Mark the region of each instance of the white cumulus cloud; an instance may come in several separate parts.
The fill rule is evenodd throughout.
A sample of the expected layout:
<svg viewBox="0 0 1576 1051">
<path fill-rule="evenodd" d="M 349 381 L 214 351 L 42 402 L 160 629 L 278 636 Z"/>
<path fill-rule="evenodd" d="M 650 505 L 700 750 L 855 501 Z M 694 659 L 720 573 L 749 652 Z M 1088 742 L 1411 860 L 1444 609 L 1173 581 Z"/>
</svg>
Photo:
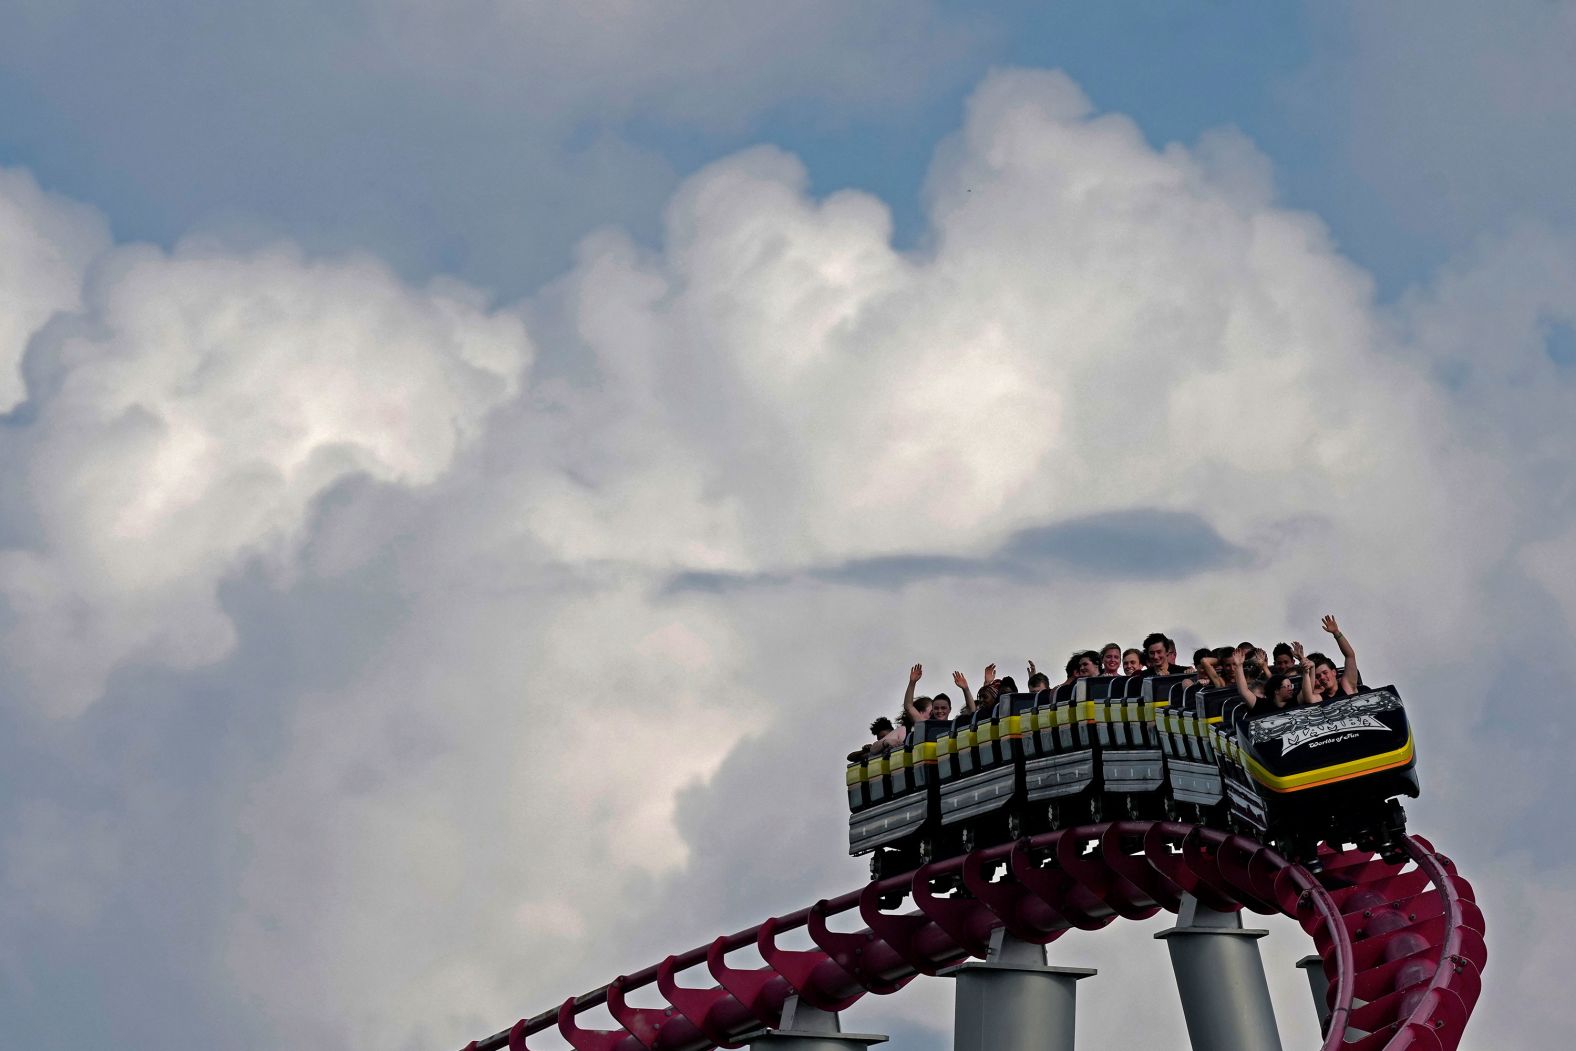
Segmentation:
<svg viewBox="0 0 1576 1051">
<path fill-rule="evenodd" d="M 1494 727 L 1529 717 L 1532 699 L 1483 724 L 1480 701 L 1498 669 L 1481 654 L 1510 644 L 1508 567 L 1564 564 L 1556 498 L 1529 508 L 1511 390 L 1532 374 L 1554 406 L 1565 378 L 1531 359 L 1484 373 L 1488 392 L 1466 416 L 1437 363 L 1470 354 L 1469 323 L 1569 316 L 1557 280 L 1516 306 L 1494 291 L 1512 270 L 1490 253 L 1389 310 L 1312 216 L 1278 207 L 1252 144 L 1228 133 L 1157 148 L 1125 117 L 1099 113 L 1064 75 L 1005 71 L 984 82 L 929 174 L 929 232 L 917 250 L 894 250 L 886 206 L 864 193 L 812 196 L 802 163 L 766 147 L 700 170 L 670 200 L 658 248 L 608 230 L 583 242 L 576 267 L 518 311 L 498 312 L 457 286 L 408 288 L 370 261 L 117 248 L 95 266 L 78 311 L 32 339 L 28 413 L 0 437 L 7 447 L 4 655 L 13 678 L 55 711 L 81 711 L 116 666 L 150 662 L 256 688 L 265 733 L 236 734 L 213 801 L 224 905 L 207 931 L 216 987 L 245 989 L 272 1043 L 412 1048 L 458 1044 L 682 947 L 858 884 L 863 866 L 842 856 L 841 754 L 895 704 L 903 668 L 923 659 L 928 689 L 996 660 L 1016 675 L 1028 656 L 1054 669 L 1072 648 L 1172 629 L 1182 642 L 1321 640 L 1316 616 L 1334 607 L 1372 678 L 1395 679 L 1417 703 L 1426 778 L 1511 752 Z M 1507 832 L 1500 809 L 1448 776 L 1413 811 L 1491 895 L 1526 875 L 1488 861 Z M 1174 1011 L 1161 1002 L 1104 1023 L 1128 1041 L 1175 1029 Z M 11 886 L 34 886 L 84 846 L 10 869 Z M 562 367 L 523 384 L 533 345 L 519 316 Z M 59 908 L 90 918 L 94 864 Z M 248 621 L 219 603 L 226 584 L 250 601 Z M 1529 1038 L 1554 1029 L 1542 1008 L 1519 1021 Z M 286 643 L 322 660 L 279 668 Z M 1544 935 L 1534 957 L 1562 955 Z"/>
<path fill-rule="evenodd" d="M 29 173 L 0 167 L 0 414 L 13 409 L 23 398 L 22 360 L 30 339 L 56 312 L 74 310 L 80 305 L 81 283 L 87 265 L 110 244 L 106 222 L 92 208 L 42 191 Z"/>
<path fill-rule="evenodd" d="M 409 289 L 372 259 L 310 261 L 285 247 L 237 257 L 186 244 L 169 254 L 142 247 L 120 248 L 99 261 L 78 313 L 37 336 L 30 358 L 29 424 L 0 436 L 7 452 L 7 501 L 27 524 L 23 541 L 0 548 L 0 591 L 12 616 L 1 642 L 12 685 L 56 713 L 77 713 L 97 697 L 110 670 L 128 658 L 188 669 L 217 660 L 229 650 L 234 632 L 215 595 L 219 582 L 254 558 L 286 571 L 317 497 L 354 474 L 418 487 L 439 477 L 480 429 L 486 412 L 515 394 L 532 351 L 522 323 L 513 315 L 490 312 L 478 294 L 449 282 Z"/>
<path fill-rule="evenodd" d="M 1421 677 L 1485 625 L 1470 601 L 1485 566 L 1506 552 L 1505 516 L 1459 519 L 1461 442 L 1440 387 L 1373 303 L 1366 275 L 1336 254 L 1316 219 L 1275 207 L 1262 186 L 1262 162 L 1241 142 L 1154 149 L 1124 117 L 1099 115 L 1061 75 L 1008 73 L 986 81 L 931 176 L 934 231 L 925 251 L 895 252 L 882 203 L 855 192 L 812 198 L 800 162 L 774 149 L 752 150 L 695 174 L 670 202 L 662 249 L 648 253 L 614 231 L 587 240 L 578 267 L 530 306 L 547 331 L 572 333 L 578 368 L 500 416 L 479 451 L 431 493 L 430 530 L 399 545 L 400 584 L 413 609 L 377 672 L 306 702 L 280 770 L 264 782 L 243 819 L 253 860 L 230 952 L 248 987 L 267 990 L 299 1037 L 415 1047 L 487 1030 L 710 936 L 857 884 L 863 867 L 840 856 L 839 757 L 869 718 L 893 707 L 900 670 L 923 658 L 932 689 L 991 660 L 1058 663 L 1068 649 L 1167 627 L 1187 644 L 1236 637 L 1321 639 L 1316 617 L 1334 603 L 1378 676 Z M 1180 562 L 1153 576 L 1116 569 L 1120 543 L 1166 543 L 1163 526 L 1094 549 L 1026 530 L 1136 509 L 1162 511 L 1215 532 L 1230 561 Z M 1140 1017 L 1110 1020 L 1121 1033 L 1168 1027 L 1176 1012 L 1160 1002 Z M 967 575 L 1010 550 L 1027 575 Z M 1461 743 L 1429 730 L 1437 764 Z M 1441 695 L 1433 711 L 1463 713 L 1461 702 Z M 1502 490 L 1474 478 L 1479 503 Z M 285 968 L 293 952 L 321 965 Z"/>
</svg>

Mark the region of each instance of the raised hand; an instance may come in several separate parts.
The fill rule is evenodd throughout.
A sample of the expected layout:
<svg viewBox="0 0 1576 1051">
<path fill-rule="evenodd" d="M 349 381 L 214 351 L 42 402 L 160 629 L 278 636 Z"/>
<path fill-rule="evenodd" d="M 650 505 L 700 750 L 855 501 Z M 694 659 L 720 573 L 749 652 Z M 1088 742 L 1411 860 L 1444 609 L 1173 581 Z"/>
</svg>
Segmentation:
<svg viewBox="0 0 1576 1051">
<path fill-rule="evenodd" d="M 1325 615 L 1321 622 L 1323 629 L 1333 636 L 1339 636 L 1341 633 L 1335 617 L 1332 615 Z"/>
<path fill-rule="evenodd" d="M 996 673 L 996 665 L 992 663 L 985 668 L 983 679 L 985 686 L 995 682 L 997 678 Z"/>
<path fill-rule="evenodd" d="M 1032 678 L 1036 673 L 1036 667 L 1034 661 L 1031 659 L 1027 661 L 1027 675 Z"/>
<path fill-rule="evenodd" d="M 955 685 L 961 690 L 968 691 L 968 685 L 965 676 L 959 671 L 952 672 L 952 679 Z"/>
<path fill-rule="evenodd" d="M 909 684 L 914 685 L 918 683 L 922 677 L 923 672 L 921 664 L 917 663 L 911 667 L 909 675 Z"/>
<path fill-rule="evenodd" d="M 1295 661 L 1300 665 L 1304 662 L 1304 649 L 1300 641 L 1293 641 L 1292 646 Z"/>
</svg>

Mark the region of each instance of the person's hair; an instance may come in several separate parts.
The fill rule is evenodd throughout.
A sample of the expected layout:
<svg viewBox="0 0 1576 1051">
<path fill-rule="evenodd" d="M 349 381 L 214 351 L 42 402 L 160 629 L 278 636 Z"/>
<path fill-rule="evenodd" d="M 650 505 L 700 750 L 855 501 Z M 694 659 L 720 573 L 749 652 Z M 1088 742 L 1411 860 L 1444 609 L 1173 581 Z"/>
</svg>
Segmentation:
<svg viewBox="0 0 1576 1051">
<path fill-rule="evenodd" d="M 1272 674 L 1264 683 L 1264 695 L 1267 700 L 1273 701 L 1282 684 L 1290 681 L 1290 676 L 1283 673 Z"/>
<path fill-rule="evenodd" d="M 1066 674 L 1070 677 L 1075 675 L 1079 664 L 1081 663 L 1082 657 L 1082 653 L 1075 653 L 1069 658 L 1064 667 Z"/>
<path fill-rule="evenodd" d="M 1122 655 L 1124 659 L 1129 654 L 1133 654 L 1138 656 L 1142 660 L 1144 656 L 1143 652 L 1139 649 L 1135 648 L 1129 648 L 1124 650 Z"/>
<path fill-rule="evenodd" d="M 982 713 L 989 713 L 994 706 L 998 693 L 1002 691 L 999 685 L 991 683 L 984 683 L 976 695 L 976 710 Z"/>
<path fill-rule="evenodd" d="M 877 737 L 881 737 L 888 733 L 894 728 L 891 720 L 883 716 L 875 719 L 870 725 L 870 732 Z"/>
<path fill-rule="evenodd" d="M 1244 676 L 1250 681 L 1257 681 L 1265 679 L 1268 673 L 1268 669 L 1262 664 L 1255 659 L 1244 661 L 1243 666 Z"/>
<path fill-rule="evenodd" d="M 914 719 L 905 708 L 899 715 L 898 718 L 899 723 L 907 730 L 912 730 L 914 726 Z"/>
<path fill-rule="evenodd" d="M 1111 642 L 1106 644 L 1101 648 L 1100 653 L 1103 659 L 1104 654 L 1113 650 L 1117 651 L 1120 655 L 1123 651 L 1122 647 L 1117 642 Z"/>
<path fill-rule="evenodd" d="M 1193 663 L 1195 667 L 1201 667 L 1204 659 L 1215 656 L 1214 652 L 1207 647 L 1201 647 L 1193 653 Z"/>
<path fill-rule="evenodd" d="M 1017 686 L 1014 679 L 1010 676 L 1005 676 L 1000 678 L 1000 693 L 1014 694 L 1018 692 Z"/>
<path fill-rule="evenodd" d="M 1240 643 L 1234 648 L 1239 651 L 1248 650 L 1250 654 L 1258 648 L 1250 642 L 1245 641 Z"/>
<path fill-rule="evenodd" d="M 1037 672 L 1027 680 L 1027 689 L 1031 692 L 1037 692 L 1049 688 L 1050 683 L 1047 675 L 1042 672 Z"/>
<path fill-rule="evenodd" d="M 1170 639 L 1161 632 L 1152 632 L 1143 639 L 1142 650 L 1146 652 L 1153 645 L 1158 643 L 1169 648 L 1172 644 Z"/>
<path fill-rule="evenodd" d="M 1327 666 L 1333 671 L 1339 671 L 1338 667 L 1332 659 L 1326 655 L 1320 652 L 1315 652 L 1308 655 L 1308 659 L 1316 669 L 1322 666 Z"/>
<path fill-rule="evenodd" d="M 1219 647 L 1209 652 L 1218 661 L 1223 663 L 1227 661 L 1237 652 L 1235 648 L 1231 647 Z"/>
<path fill-rule="evenodd" d="M 946 693 L 938 693 L 932 697 L 930 706 L 933 711 L 942 701 L 946 703 L 950 710 L 951 700 Z"/>
<path fill-rule="evenodd" d="M 1272 657 L 1277 658 L 1284 656 L 1290 656 L 1295 657 L 1295 652 L 1292 646 L 1284 641 L 1275 645 L 1272 652 Z"/>
<path fill-rule="evenodd" d="M 922 712 L 928 710 L 932 702 L 932 698 L 928 696 L 922 696 L 914 698 L 913 704 L 915 709 Z"/>
</svg>

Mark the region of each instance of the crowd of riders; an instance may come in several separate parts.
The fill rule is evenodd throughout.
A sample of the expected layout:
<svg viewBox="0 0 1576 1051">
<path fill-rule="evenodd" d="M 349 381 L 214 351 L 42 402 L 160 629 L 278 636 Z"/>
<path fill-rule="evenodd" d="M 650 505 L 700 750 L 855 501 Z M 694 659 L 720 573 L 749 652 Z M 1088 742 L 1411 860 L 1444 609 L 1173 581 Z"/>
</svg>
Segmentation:
<svg viewBox="0 0 1576 1051">
<path fill-rule="evenodd" d="M 1161 631 L 1149 634 L 1138 648 L 1125 648 L 1113 641 L 1098 649 L 1076 650 L 1064 664 L 1065 678 L 1056 684 L 1029 660 L 1023 692 L 1036 694 L 1097 676 L 1185 676 L 1184 685 L 1195 682 L 1218 688 L 1235 688 L 1235 704 L 1230 706 L 1232 719 L 1246 719 L 1296 706 L 1314 704 L 1358 693 L 1362 688 L 1355 652 L 1333 615 L 1326 615 L 1320 623 L 1333 638 L 1343 661 L 1340 665 L 1322 652 L 1305 652 L 1301 642 L 1278 642 L 1269 653 L 1251 643 L 1195 650 L 1190 664 L 1179 661 L 1175 642 Z M 848 755 L 851 763 L 875 752 L 902 746 L 916 722 L 972 719 L 977 712 L 989 715 L 999 697 L 1021 692 L 1013 676 L 998 676 L 995 663 L 985 668 L 977 694 L 961 671 L 951 673 L 960 701 L 955 711 L 952 697 L 946 692 L 917 695 L 924 673 L 921 663 L 911 667 L 902 706 L 895 720 L 880 716 L 869 725 L 873 740 Z"/>
</svg>

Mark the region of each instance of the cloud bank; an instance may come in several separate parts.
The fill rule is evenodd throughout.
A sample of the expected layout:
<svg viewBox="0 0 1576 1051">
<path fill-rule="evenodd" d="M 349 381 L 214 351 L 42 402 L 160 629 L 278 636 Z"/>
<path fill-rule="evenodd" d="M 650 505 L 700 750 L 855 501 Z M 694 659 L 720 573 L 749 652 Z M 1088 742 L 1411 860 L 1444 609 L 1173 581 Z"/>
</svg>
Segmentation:
<svg viewBox="0 0 1576 1051">
<path fill-rule="evenodd" d="M 1533 811 L 1539 787 L 1484 798 L 1481 771 L 1557 754 L 1572 724 L 1541 700 L 1484 714 L 1476 697 L 1525 681 L 1487 657 L 1527 636 L 1568 648 L 1572 626 L 1536 615 L 1569 602 L 1551 569 L 1572 556 L 1567 369 L 1536 339 L 1576 301 L 1559 279 L 1517 298 L 1502 293 L 1520 260 L 1573 258 L 1558 237 L 1506 239 L 1387 308 L 1314 217 L 1278 207 L 1253 145 L 1230 132 L 1157 148 L 1124 116 L 1101 113 L 1061 74 L 1009 70 L 986 79 L 931 168 L 924 247 L 895 251 L 886 205 L 858 192 L 814 196 L 799 160 L 764 146 L 698 171 L 669 200 L 657 249 L 613 229 L 585 239 L 571 271 L 514 308 L 451 281 L 413 288 L 371 259 L 183 244 L 171 252 L 105 242 L 90 213 L 60 201 L 29 252 L 62 260 L 21 338 L 26 395 L 7 420 L 0 574 L 5 726 L 84 780 L 0 806 L 4 883 L 22 893 L 54 888 L 53 920 L 0 911 L 12 969 L 67 928 L 84 952 L 110 938 L 112 908 L 164 909 L 180 887 L 201 887 L 172 955 L 170 988 L 223 993 L 232 1015 L 182 1014 L 181 1042 L 416 1048 L 453 1045 L 677 948 L 857 883 L 862 867 L 842 857 L 838 759 L 918 658 L 933 677 L 1173 629 L 1181 643 L 1314 636 L 1318 614 L 1336 608 L 1371 668 L 1417 697 L 1428 792 L 1413 815 L 1491 895 L 1519 879 L 1498 858 Z M 1517 921 L 1518 951 L 1496 954 L 1489 995 L 1508 1005 L 1526 967 L 1562 949 Z M 1556 1028 L 1554 1001 L 1493 1013 L 1496 1039 L 1542 1039 Z M 1176 1026 L 1176 1010 L 1160 996 L 1100 1029 L 1136 1039 Z M 872 1025 L 937 1015 L 913 999 L 868 1010 Z M 134 1012 L 119 1023 L 131 1047 L 172 1035 Z M 9 177 L 13 215 L 41 211 L 27 180 Z M 1104 958 L 1138 953 L 1139 929 L 1089 952 Z M 29 1020 L 52 1016 L 47 996 L 16 994 Z"/>
</svg>

